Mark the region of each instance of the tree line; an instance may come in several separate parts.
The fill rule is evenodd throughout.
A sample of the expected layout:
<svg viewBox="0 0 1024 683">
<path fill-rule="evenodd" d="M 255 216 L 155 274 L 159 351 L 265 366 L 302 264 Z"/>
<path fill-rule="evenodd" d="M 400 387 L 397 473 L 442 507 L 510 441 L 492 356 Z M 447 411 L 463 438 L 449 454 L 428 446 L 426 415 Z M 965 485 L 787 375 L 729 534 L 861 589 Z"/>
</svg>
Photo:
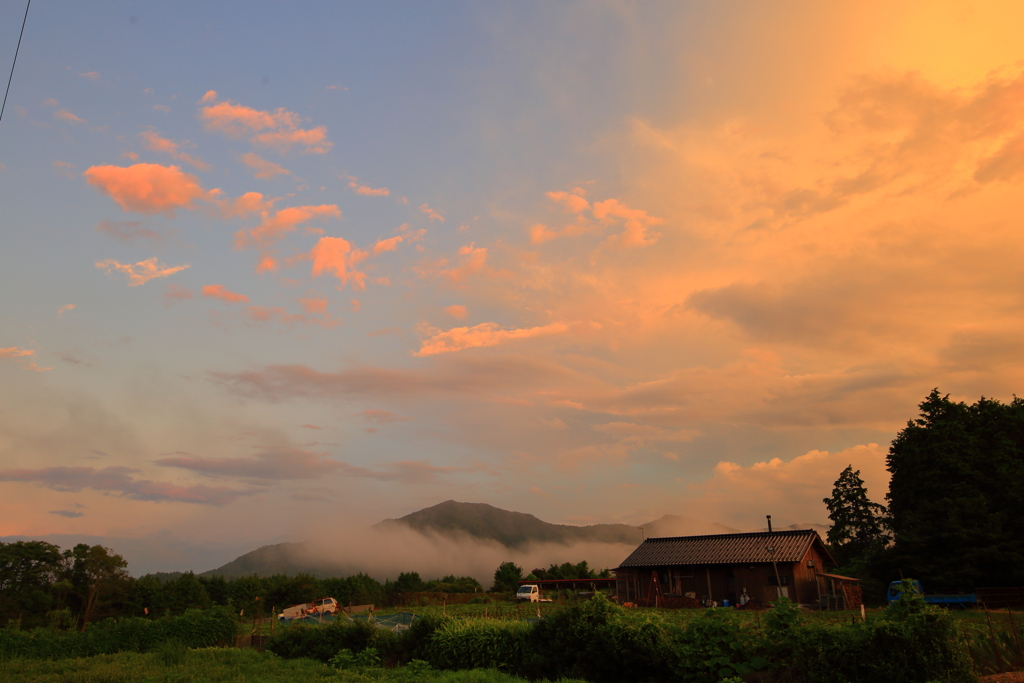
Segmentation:
<svg viewBox="0 0 1024 683">
<path fill-rule="evenodd" d="M 920 416 L 909 421 L 892 442 L 886 459 L 891 479 L 885 505 L 869 500 L 859 472 L 848 466 L 836 480 L 831 497 L 825 499 L 832 525 L 827 540 L 842 572 L 861 578 L 866 592 L 879 592 L 891 581 L 908 575 L 920 579 L 929 592 L 968 592 L 980 587 L 1024 586 L 1024 498 L 1018 484 L 1024 480 L 1024 399 L 1018 398 L 1007 404 L 983 397 L 974 404 L 955 402 L 935 389 L 919 406 Z"/>
<path fill-rule="evenodd" d="M 127 616 L 151 617 L 180 616 L 188 609 L 227 606 L 242 616 L 265 617 L 288 606 L 330 596 L 343 605 L 386 604 L 399 594 L 423 592 L 448 593 L 483 593 L 486 589 L 474 577 L 449 575 L 437 579 L 423 580 L 418 572 L 403 572 L 394 580 L 380 581 L 364 573 L 346 577 L 320 578 L 310 574 L 226 577 L 218 575 L 197 575 L 193 573 L 149 574 L 136 579 L 129 575 L 125 559 L 106 547 L 80 544 L 63 552 L 58 546 L 40 541 L 0 542 L 0 625 L 18 620 L 23 628 L 51 625 L 84 630 L 87 624 L 104 618 Z M 607 569 L 596 574 L 585 561 L 534 569 L 529 580 L 551 578 L 594 578 L 611 575 Z M 522 568 L 508 561 L 497 568 L 490 592 L 514 593 L 523 577 Z"/>
</svg>

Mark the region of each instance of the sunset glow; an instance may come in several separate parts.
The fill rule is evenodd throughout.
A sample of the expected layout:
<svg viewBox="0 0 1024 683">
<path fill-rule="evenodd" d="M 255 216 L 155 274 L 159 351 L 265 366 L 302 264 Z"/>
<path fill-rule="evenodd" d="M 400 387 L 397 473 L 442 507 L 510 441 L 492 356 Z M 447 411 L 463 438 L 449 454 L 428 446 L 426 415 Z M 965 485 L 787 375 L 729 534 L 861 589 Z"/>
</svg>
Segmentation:
<svg viewBox="0 0 1024 683">
<path fill-rule="evenodd" d="M 89 538 L 161 548 L 157 570 L 209 569 L 262 544 L 307 538 L 334 525 L 362 527 L 449 499 L 486 503 L 560 523 L 645 522 L 669 513 L 752 531 L 771 513 L 779 525 L 828 522 L 822 499 L 848 463 L 859 469 L 873 500 L 885 498 L 887 445 L 933 387 L 966 401 L 1024 392 L 1024 190 L 1024 6 L 1016 2 L 608 2 L 550 3 L 177 3 L 32 5 L 0 133 L 0 536 Z M 9 66 L 24 4 L 0 0 L 0 62 Z"/>
</svg>

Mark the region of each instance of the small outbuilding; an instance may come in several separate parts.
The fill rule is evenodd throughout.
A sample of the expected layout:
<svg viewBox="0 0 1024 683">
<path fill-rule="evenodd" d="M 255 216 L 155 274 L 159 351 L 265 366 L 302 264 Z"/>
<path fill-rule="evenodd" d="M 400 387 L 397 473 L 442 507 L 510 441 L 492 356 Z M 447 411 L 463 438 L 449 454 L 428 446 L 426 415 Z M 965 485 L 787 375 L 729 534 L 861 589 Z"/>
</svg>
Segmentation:
<svg viewBox="0 0 1024 683">
<path fill-rule="evenodd" d="M 617 595 L 620 602 L 654 606 L 681 607 L 712 603 L 756 607 L 766 606 L 781 595 L 801 604 L 820 603 L 822 586 L 818 578 L 836 564 L 817 532 L 813 530 L 786 530 L 782 531 L 656 538 L 647 539 L 615 569 Z"/>
</svg>

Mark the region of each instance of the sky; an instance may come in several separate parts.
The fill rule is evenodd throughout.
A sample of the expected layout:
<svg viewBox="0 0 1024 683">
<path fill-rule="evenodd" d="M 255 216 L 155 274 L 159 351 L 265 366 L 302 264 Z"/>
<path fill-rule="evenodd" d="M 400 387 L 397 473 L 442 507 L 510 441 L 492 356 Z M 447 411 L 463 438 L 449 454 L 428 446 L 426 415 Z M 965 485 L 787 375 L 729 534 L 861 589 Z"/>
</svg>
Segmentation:
<svg viewBox="0 0 1024 683">
<path fill-rule="evenodd" d="M 971 403 L 983 395 L 1007 401 L 1024 385 L 1024 234 L 1024 45 L 1018 40 L 1024 5 L 1014 2 L 556 2 L 55 3 L 32 3 L 0 132 L 0 537 L 82 539 L 131 550 L 134 568 L 205 571 L 257 546 L 356 529 L 451 499 L 528 512 L 556 524 L 642 523 L 670 513 L 741 529 L 828 522 L 823 499 L 847 464 L 860 471 L 872 500 L 885 501 L 887 446 L 933 388 Z M 25 4 L 0 0 L 0 64 L 9 69 Z"/>
</svg>

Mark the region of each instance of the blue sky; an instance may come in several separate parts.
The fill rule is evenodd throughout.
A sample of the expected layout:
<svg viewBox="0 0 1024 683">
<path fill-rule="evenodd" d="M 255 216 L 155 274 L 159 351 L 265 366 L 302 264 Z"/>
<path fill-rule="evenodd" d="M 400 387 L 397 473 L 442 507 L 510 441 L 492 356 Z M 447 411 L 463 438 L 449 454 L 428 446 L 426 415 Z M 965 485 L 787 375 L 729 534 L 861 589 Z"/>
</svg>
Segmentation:
<svg viewBox="0 0 1024 683">
<path fill-rule="evenodd" d="M 1021 56 L 1013 31 L 1016 5 L 868 4 L 842 8 L 796 1 L 762 6 L 665 2 L 453 3 L 101 3 L 60 5 L 39 0 L 32 6 L 0 134 L 0 535 L 77 535 L 179 547 L 166 569 L 189 568 L 263 543 L 299 539 L 329 523 L 365 525 L 449 499 L 484 502 L 565 523 L 642 522 L 670 513 L 751 529 L 768 513 L 784 523 L 825 523 L 822 499 L 847 463 L 861 469 L 874 499 L 884 496 L 886 445 L 933 386 L 970 400 L 1019 392 L 1019 216 Z M 10 63 L 24 4 L 0 1 L 0 56 Z"/>
</svg>

